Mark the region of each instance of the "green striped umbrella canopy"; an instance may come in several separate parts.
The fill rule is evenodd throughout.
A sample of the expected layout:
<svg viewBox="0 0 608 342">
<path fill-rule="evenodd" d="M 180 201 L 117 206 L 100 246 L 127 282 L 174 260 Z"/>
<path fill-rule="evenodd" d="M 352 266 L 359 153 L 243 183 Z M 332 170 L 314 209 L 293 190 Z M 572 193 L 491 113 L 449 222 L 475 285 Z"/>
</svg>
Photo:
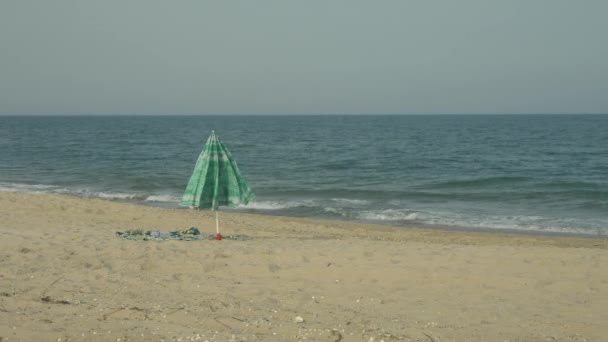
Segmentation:
<svg viewBox="0 0 608 342">
<path fill-rule="evenodd" d="M 211 209 L 216 211 L 216 228 L 219 240 L 221 237 L 219 234 L 219 223 L 217 219 L 217 209 L 221 206 L 237 207 L 242 204 L 248 204 L 255 196 L 240 173 L 236 163 L 231 154 L 226 147 L 215 134 L 215 129 L 211 133 L 197 161 L 193 172 L 187 185 L 181 201 L 180 205 L 193 208 L 206 209 Z"/>
</svg>

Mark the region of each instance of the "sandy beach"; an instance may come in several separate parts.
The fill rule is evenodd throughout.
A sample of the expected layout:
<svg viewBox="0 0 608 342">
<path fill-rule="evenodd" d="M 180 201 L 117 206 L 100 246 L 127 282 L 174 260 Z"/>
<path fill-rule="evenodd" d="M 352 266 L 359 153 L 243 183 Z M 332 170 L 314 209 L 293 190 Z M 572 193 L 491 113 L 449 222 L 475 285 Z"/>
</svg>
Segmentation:
<svg viewBox="0 0 608 342">
<path fill-rule="evenodd" d="M 516 235 L 396 228 L 361 224 L 221 212 L 222 233 L 248 236 L 243 241 L 133 241 L 117 238 L 114 232 L 131 228 L 169 231 L 195 226 L 207 234 L 215 231 L 213 212 L 157 208 L 100 200 L 54 195 L 11 193 L 0 194 L 0 341 L 301 341 L 607 341 L 608 333 L 608 239 Z"/>
</svg>

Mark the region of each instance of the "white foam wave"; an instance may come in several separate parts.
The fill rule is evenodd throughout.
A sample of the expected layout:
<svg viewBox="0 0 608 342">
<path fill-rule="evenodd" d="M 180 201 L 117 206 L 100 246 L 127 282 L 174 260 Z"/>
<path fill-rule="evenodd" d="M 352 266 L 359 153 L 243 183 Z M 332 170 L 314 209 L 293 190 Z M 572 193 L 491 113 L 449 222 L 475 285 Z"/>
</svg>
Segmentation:
<svg viewBox="0 0 608 342">
<path fill-rule="evenodd" d="M 358 218 L 363 220 L 384 221 L 412 221 L 418 219 L 419 213 L 408 209 L 386 209 L 384 210 L 368 210 L 362 211 L 358 214 Z"/>
<path fill-rule="evenodd" d="M 608 220 L 592 219 L 579 220 L 575 219 L 556 218 L 528 215 L 492 215 L 474 216 L 467 214 L 443 211 L 415 211 L 408 209 L 365 210 L 357 213 L 336 209 L 327 208 L 326 211 L 334 212 L 346 217 L 353 214 L 357 219 L 375 221 L 395 222 L 399 221 L 414 224 L 442 227 L 460 227 L 464 229 L 494 230 L 501 231 L 515 231 L 545 233 L 559 233 L 604 236 L 608 236 Z"/>
<path fill-rule="evenodd" d="M 150 195 L 145 198 L 145 201 L 154 202 L 176 202 L 174 203 L 180 202 L 180 198 L 170 195 Z"/>
<path fill-rule="evenodd" d="M 0 183 L 0 191 L 11 192 L 28 192 L 37 193 L 50 192 L 62 190 L 63 189 L 58 186 L 42 184 L 31 184 L 9 183 Z"/>
<path fill-rule="evenodd" d="M 337 214 L 344 217 L 350 217 L 352 214 L 352 212 L 353 211 L 342 208 L 328 207 L 324 207 L 323 210 L 330 213 Z"/>
<path fill-rule="evenodd" d="M 121 199 L 125 200 L 138 198 L 141 194 L 131 193 L 110 192 L 104 191 L 95 191 L 88 188 L 73 189 L 69 189 L 54 185 L 40 184 L 31 184 L 9 183 L 0 183 L 0 191 L 13 192 L 23 192 L 41 194 L 47 193 L 52 194 L 63 194 L 87 197 L 95 197 L 105 199 Z"/>
<path fill-rule="evenodd" d="M 98 197 L 104 199 L 120 199 L 124 200 L 129 199 L 134 199 L 138 197 L 139 195 L 137 194 L 129 193 L 125 193 L 103 192 L 92 192 L 87 194 L 85 191 L 85 195 L 92 197 Z"/>
<path fill-rule="evenodd" d="M 447 226 L 487 230 L 520 231 L 544 233 L 559 233 L 607 236 L 608 232 L 604 227 L 608 227 L 608 220 L 591 220 L 587 219 L 582 221 L 576 219 L 556 218 L 549 218 L 540 216 L 526 215 L 495 215 L 473 216 L 464 214 L 447 212 L 426 212 L 422 215 L 419 215 L 418 220 L 420 223 L 438 226 Z"/>
<path fill-rule="evenodd" d="M 352 205 L 361 206 L 370 204 L 371 202 L 367 200 L 354 199 L 340 198 L 332 198 L 331 200 L 338 203 L 339 204 L 348 205 Z"/>
<path fill-rule="evenodd" d="M 302 200 L 304 201 L 284 201 L 278 200 L 280 201 L 254 201 L 244 206 L 239 207 L 245 209 L 271 210 L 276 210 L 292 208 L 296 207 L 309 206 L 315 205 L 310 201 Z"/>
<path fill-rule="evenodd" d="M 608 236 L 608 219 L 599 218 L 593 219 L 559 218 L 528 215 L 478 215 L 438 210 L 415 210 L 403 208 L 379 209 L 369 209 L 365 207 L 372 202 L 364 200 L 337 198 L 332 198 L 330 206 L 322 205 L 323 201 L 307 200 L 275 200 L 255 201 L 240 208 L 274 211 L 300 207 L 319 208 L 326 212 L 348 219 L 375 221 L 384 221 L 388 223 L 445 227 L 460 227 L 466 229 L 524 231 L 544 233 L 564 233 L 600 236 Z M 39 184 L 27 184 L 0 182 L 0 191 L 11 192 L 23 192 L 40 194 L 45 193 L 64 194 L 88 197 L 94 197 L 112 200 L 142 200 L 148 202 L 178 203 L 180 199 L 174 195 L 166 194 L 152 194 L 100 191 L 87 188 L 69 189 L 57 185 Z M 401 203 L 388 201 L 387 205 L 391 206 Z"/>
</svg>

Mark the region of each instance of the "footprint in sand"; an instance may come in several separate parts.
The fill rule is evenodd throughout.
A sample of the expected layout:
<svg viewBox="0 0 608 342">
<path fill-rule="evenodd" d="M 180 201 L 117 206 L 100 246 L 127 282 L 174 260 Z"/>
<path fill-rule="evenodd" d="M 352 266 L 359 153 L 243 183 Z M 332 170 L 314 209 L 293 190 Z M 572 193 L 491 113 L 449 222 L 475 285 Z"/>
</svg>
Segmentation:
<svg viewBox="0 0 608 342">
<path fill-rule="evenodd" d="M 277 272 L 277 271 L 281 270 L 281 267 L 273 263 L 271 264 L 269 264 L 268 267 L 269 271 L 273 273 Z"/>
</svg>

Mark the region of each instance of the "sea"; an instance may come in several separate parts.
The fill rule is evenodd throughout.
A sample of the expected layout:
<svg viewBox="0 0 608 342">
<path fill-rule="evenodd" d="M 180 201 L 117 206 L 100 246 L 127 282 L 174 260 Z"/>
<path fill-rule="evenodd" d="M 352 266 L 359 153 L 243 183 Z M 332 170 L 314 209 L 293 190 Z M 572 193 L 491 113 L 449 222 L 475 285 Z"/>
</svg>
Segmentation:
<svg viewBox="0 0 608 342">
<path fill-rule="evenodd" d="M 210 132 L 214 128 L 237 162 L 240 170 L 258 197 L 242 208 L 224 210 L 259 214 L 376 223 L 407 228 L 420 227 L 444 229 L 608 237 L 608 115 L 548 115 L 312 115 L 132 116 L 0 116 L 0 191 L 60 194 L 177 208 L 198 156 Z"/>
</svg>

